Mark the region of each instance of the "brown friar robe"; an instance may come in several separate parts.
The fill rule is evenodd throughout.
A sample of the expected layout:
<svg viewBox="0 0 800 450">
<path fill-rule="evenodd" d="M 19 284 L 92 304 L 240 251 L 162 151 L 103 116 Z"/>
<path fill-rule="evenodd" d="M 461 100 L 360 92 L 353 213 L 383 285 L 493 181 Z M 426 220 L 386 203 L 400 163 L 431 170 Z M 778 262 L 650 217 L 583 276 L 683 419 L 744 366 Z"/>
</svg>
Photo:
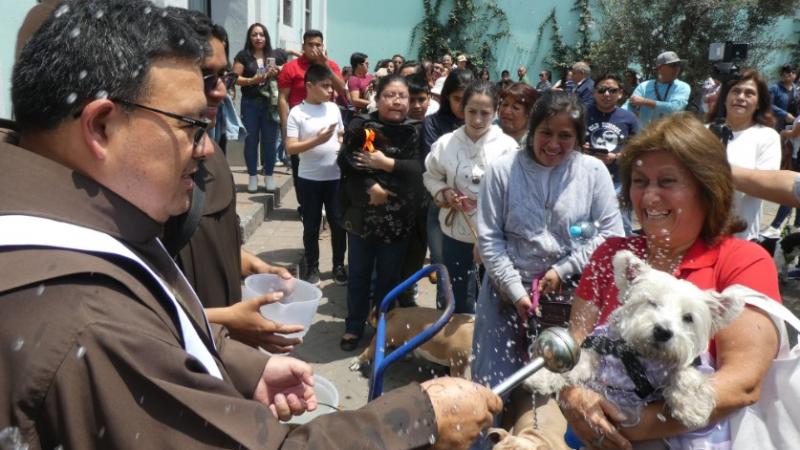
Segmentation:
<svg viewBox="0 0 800 450">
<path fill-rule="evenodd" d="M 425 447 L 436 432 L 435 418 L 430 401 L 416 383 L 396 390 L 359 410 L 327 415 L 293 430 L 275 420 L 266 407 L 250 399 L 266 360 L 260 352 L 226 338 L 223 329 L 216 333 L 214 347 L 199 302 L 156 240 L 161 226 L 106 188 L 54 162 L 9 143 L 0 143 L 0 215 L 21 214 L 58 220 L 109 234 L 132 250 L 169 285 L 222 372 L 222 380 L 209 375 L 199 361 L 185 351 L 172 304 L 141 269 L 117 257 L 44 247 L 0 247 L 0 430 L 17 429 L 28 448 L 107 449 L 227 448 L 396 449 Z"/>
<path fill-rule="evenodd" d="M 229 306 L 241 300 L 241 258 L 240 249 L 242 243 L 236 205 L 235 185 L 225 155 L 214 142 L 214 152 L 205 162 L 205 195 L 201 219 L 190 240 L 180 249 L 175 260 L 194 289 L 203 306 L 207 308 Z M 181 222 L 176 217 L 169 220 L 165 227 L 164 241 L 174 239 L 178 233 L 177 224 Z"/>
</svg>

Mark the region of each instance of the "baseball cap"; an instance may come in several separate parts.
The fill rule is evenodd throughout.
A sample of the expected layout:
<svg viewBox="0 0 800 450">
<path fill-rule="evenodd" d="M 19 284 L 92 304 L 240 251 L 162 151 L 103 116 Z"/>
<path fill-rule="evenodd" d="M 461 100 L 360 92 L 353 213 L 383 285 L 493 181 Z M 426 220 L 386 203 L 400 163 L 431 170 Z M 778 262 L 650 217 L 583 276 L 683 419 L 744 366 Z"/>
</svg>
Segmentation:
<svg viewBox="0 0 800 450">
<path fill-rule="evenodd" d="M 456 60 L 460 62 L 461 61 L 467 61 L 467 60 L 466 56 L 462 54 L 463 55 L 459 55 Z"/>
<path fill-rule="evenodd" d="M 685 60 L 680 59 L 676 53 L 672 51 L 667 51 L 660 53 L 656 59 L 656 67 L 667 64 L 679 63 L 681 64 L 685 62 Z"/>
</svg>

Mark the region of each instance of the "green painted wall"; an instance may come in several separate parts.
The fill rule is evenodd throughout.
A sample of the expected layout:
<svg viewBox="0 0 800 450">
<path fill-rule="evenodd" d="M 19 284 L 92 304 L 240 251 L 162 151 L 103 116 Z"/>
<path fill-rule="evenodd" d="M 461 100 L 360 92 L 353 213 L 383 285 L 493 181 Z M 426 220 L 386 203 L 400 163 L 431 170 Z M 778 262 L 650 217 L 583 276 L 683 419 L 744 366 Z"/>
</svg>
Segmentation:
<svg viewBox="0 0 800 450">
<path fill-rule="evenodd" d="M 369 54 L 371 63 L 398 53 L 415 58 L 418 50 L 409 48 L 412 28 L 421 20 L 423 12 L 422 0 L 328 0 L 328 32 L 327 36 L 329 52 L 340 65 L 349 64 L 349 55 L 356 50 Z M 554 7 L 566 41 L 572 44 L 577 26 L 576 15 L 571 11 L 572 2 L 545 0 L 534 2 L 527 0 L 498 0 L 498 4 L 508 15 L 511 37 L 499 43 L 495 52 L 497 59 L 497 66 L 490 68 L 493 78 L 498 78 L 501 70 L 508 69 L 515 73 L 518 65 L 526 65 L 531 74 L 543 68 L 542 62 L 551 49 L 549 31 L 545 33 L 537 52 L 536 44 L 539 25 Z"/>
<path fill-rule="evenodd" d="M 14 53 L 16 45 L 17 33 L 27 13 L 36 2 L 33 0 L 15 0 L 3 2 L 3 14 L 0 14 L 0 42 L 5 43 L 0 46 L 0 117 L 7 118 L 11 118 L 10 81 L 14 60 Z"/>
</svg>

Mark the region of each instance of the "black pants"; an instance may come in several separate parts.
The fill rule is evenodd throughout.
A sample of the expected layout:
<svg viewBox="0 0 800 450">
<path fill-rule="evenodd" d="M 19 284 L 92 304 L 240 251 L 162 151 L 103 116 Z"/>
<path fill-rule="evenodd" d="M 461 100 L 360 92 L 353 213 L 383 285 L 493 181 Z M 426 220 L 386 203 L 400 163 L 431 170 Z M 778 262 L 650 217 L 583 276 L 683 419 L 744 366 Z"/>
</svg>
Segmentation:
<svg viewBox="0 0 800 450">
<path fill-rule="evenodd" d="M 306 265 L 308 269 L 319 267 L 319 234 L 322 217 L 322 209 L 324 204 L 327 217 L 327 221 L 330 227 L 332 250 L 332 261 L 333 267 L 344 265 L 344 258 L 346 250 L 346 233 L 339 225 L 335 219 L 338 215 L 338 206 L 337 195 L 339 180 L 318 181 L 298 178 L 295 187 L 303 208 L 302 220 L 303 224 L 303 237 Z"/>
</svg>

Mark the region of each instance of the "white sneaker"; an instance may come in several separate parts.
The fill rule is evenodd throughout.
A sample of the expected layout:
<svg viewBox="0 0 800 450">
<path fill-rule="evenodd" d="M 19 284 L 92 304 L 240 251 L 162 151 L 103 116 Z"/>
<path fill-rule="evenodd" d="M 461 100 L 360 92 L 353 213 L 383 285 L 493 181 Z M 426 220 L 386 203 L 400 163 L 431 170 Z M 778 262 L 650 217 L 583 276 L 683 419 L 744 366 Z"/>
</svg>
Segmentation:
<svg viewBox="0 0 800 450">
<path fill-rule="evenodd" d="M 250 176 L 247 191 L 250 193 L 256 193 L 258 189 L 258 177 L 257 175 L 255 176 Z"/>
<path fill-rule="evenodd" d="M 770 226 L 770 227 L 760 233 L 763 237 L 770 239 L 775 239 L 780 238 L 781 234 L 781 230 L 777 228 Z"/>
<path fill-rule="evenodd" d="M 268 191 L 272 191 L 276 190 L 276 184 L 275 184 L 273 176 L 265 176 L 265 181 L 264 179 L 265 186 L 265 190 Z"/>
</svg>

